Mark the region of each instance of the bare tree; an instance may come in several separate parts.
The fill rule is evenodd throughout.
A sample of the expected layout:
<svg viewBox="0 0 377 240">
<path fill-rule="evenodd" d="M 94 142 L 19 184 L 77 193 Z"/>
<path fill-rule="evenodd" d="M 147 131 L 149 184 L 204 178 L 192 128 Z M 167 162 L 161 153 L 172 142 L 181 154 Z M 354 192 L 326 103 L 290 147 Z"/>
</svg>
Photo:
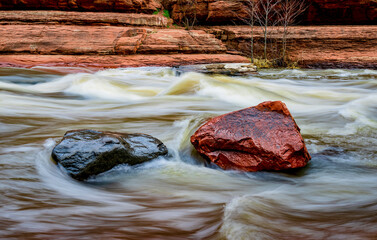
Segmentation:
<svg viewBox="0 0 377 240">
<path fill-rule="evenodd" d="M 181 9 L 180 21 L 182 22 L 186 29 L 192 29 L 195 24 L 197 20 L 196 12 L 197 4 L 197 0 L 178 0 L 178 4 L 180 5 Z"/>
<path fill-rule="evenodd" d="M 260 25 L 262 29 L 264 38 L 264 58 L 267 59 L 267 42 L 270 31 L 269 27 L 271 27 L 277 25 L 278 23 L 277 12 L 278 14 L 277 8 L 282 0 L 258 0 L 257 5 L 257 9 L 255 12 L 255 16 L 254 16 L 256 20 Z"/>
<path fill-rule="evenodd" d="M 293 24 L 299 15 L 305 11 L 307 7 L 306 0 L 237 0 L 242 6 L 242 12 L 233 12 L 237 17 L 246 24 L 250 26 L 251 32 L 251 41 L 250 46 L 251 60 L 254 61 L 254 27 L 257 23 L 261 28 L 264 41 L 264 47 L 263 51 L 264 59 L 268 59 L 267 52 L 268 44 L 270 36 L 275 29 L 274 26 L 283 25 L 282 44 L 282 60 L 285 61 L 287 48 L 287 39 L 289 26 Z M 276 46 L 276 52 L 279 52 L 277 44 Z"/>
<path fill-rule="evenodd" d="M 249 26 L 250 26 L 251 35 L 250 46 L 251 61 L 253 64 L 254 60 L 254 31 L 256 11 L 257 1 L 260 1 L 258 0 L 239 0 L 238 2 L 242 7 L 243 11 L 241 15 L 240 12 L 233 12 L 234 15 L 243 22 Z"/>
<path fill-rule="evenodd" d="M 269 26 L 273 26 L 277 24 L 276 9 L 277 5 L 279 4 L 281 0 L 238 0 L 243 6 L 242 13 L 238 12 L 234 13 L 238 18 L 246 24 L 250 26 L 251 30 L 251 52 L 252 60 L 254 57 L 254 27 L 257 23 L 261 28 L 263 33 L 264 39 L 264 58 L 267 59 L 267 42 L 270 31 Z"/>
<path fill-rule="evenodd" d="M 283 48 L 282 59 L 284 63 L 286 57 L 287 43 L 287 39 L 289 32 L 289 26 L 293 25 L 297 19 L 298 16 L 302 14 L 306 10 L 308 6 L 305 0 L 281 0 L 281 2 L 278 11 L 278 19 L 280 23 L 283 27 L 282 42 L 282 50 Z"/>
</svg>

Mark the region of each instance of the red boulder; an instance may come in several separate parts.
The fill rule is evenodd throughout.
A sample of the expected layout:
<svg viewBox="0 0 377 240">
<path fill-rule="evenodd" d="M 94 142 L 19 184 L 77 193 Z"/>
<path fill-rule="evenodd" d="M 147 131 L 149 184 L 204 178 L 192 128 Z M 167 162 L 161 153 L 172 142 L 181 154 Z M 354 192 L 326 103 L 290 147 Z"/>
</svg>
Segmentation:
<svg viewBox="0 0 377 240">
<path fill-rule="evenodd" d="M 304 167 L 311 158 L 307 150 L 299 128 L 290 113 L 285 104 L 279 101 L 268 101 L 255 106 L 226 114 L 211 119 L 198 129 L 191 138 L 191 142 L 199 153 L 217 165 L 224 169 L 231 169 L 247 171 L 274 170 L 279 170 Z"/>
</svg>

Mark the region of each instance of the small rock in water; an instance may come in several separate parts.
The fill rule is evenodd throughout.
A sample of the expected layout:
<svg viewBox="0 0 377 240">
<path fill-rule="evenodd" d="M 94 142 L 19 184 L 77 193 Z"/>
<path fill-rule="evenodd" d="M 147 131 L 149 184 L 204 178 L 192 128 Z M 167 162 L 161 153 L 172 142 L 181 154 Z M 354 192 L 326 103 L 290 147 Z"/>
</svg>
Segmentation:
<svg viewBox="0 0 377 240">
<path fill-rule="evenodd" d="M 179 70 L 186 71 L 194 71 L 203 73 L 216 74 L 221 74 L 233 76 L 242 75 L 254 74 L 257 73 L 257 69 L 255 65 L 248 63 L 220 63 L 216 64 L 212 64 L 196 65 L 183 66 L 179 68 Z"/>
<path fill-rule="evenodd" d="M 199 153 L 203 156 L 224 169 L 230 169 L 246 171 L 275 170 L 280 170 L 304 167 L 311 158 L 307 150 L 299 128 L 290 113 L 285 104 L 279 101 L 264 102 L 256 106 L 233 112 L 213 118 L 200 127 L 191 138 L 191 142 Z"/>
<path fill-rule="evenodd" d="M 254 73 L 256 73 L 257 69 L 255 65 L 246 63 L 225 63 L 223 64 L 209 64 L 204 66 L 204 68 L 207 72 L 215 74 L 236 75 L 244 75 Z"/>
<path fill-rule="evenodd" d="M 60 143 L 56 145 L 52 152 L 52 158 L 64 168 L 71 177 L 77 180 L 84 180 L 90 177 L 109 170 L 120 164 L 125 164 L 134 165 L 146 162 L 168 153 L 166 146 L 159 140 L 147 134 L 130 134 L 104 131 L 86 130 L 73 130 L 66 133 Z"/>
</svg>

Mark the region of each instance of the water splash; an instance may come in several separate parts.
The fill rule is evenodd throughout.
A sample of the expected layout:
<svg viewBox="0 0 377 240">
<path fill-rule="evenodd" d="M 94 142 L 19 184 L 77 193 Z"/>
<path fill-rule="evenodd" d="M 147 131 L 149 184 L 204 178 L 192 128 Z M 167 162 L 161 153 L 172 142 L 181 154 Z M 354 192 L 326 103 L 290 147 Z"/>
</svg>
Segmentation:
<svg viewBox="0 0 377 240">
<path fill-rule="evenodd" d="M 0 196 L 0 236 L 4 238 L 85 238 L 114 238 L 126 236 L 133 239 L 295 239 L 299 236 L 306 239 L 373 239 L 376 234 L 376 197 L 377 140 L 376 121 L 377 71 L 369 70 L 263 70 L 260 74 L 247 77 L 232 77 L 188 72 L 177 76 L 172 68 L 149 68 L 115 69 L 96 72 L 85 71 L 68 74 L 62 69 L 9 69 L 0 69 Z M 209 118 L 224 113 L 255 105 L 266 100 L 281 100 L 286 103 L 301 129 L 313 159 L 307 168 L 291 172 L 272 172 L 246 173 L 222 170 L 210 164 L 198 155 L 188 140 L 198 127 Z M 133 167 L 122 165 L 83 183 L 72 180 L 50 158 L 51 149 L 66 131 L 81 128 L 126 132 L 143 132 L 161 139 L 169 149 L 171 156 Z"/>
</svg>

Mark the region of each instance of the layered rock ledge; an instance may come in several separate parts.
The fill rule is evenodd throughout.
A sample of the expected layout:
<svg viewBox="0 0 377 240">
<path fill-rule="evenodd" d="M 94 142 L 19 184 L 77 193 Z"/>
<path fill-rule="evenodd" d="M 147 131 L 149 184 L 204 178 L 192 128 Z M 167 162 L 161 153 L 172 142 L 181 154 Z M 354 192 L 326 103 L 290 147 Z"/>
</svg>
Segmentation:
<svg viewBox="0 0 377 240">
<path fill-rule="evenodd" d="M 135 26 L 166 27 L 171 21 L 160 14 L 156 15 L 148 14 L 122 13 L 110 12 L 86 12 L 64 11 L 19 11 L 0 11 L 0 25 L 33 24 L 60 25 L 87 25 L 91 26 L 94 25 Z"/>
<path fill-rule="evenodd" d="M 199 64 L 229 62 L 249 62 L 247 58 L 243 56 L 227 54 L 227 46 L 220 40 L 203 30 L 190 30 L 146 27 L 118 26 L 89 26 L 42 24 L 5 24 L 0 29 L 0 66 L 31 67 L 40 65 L 45 66 L 78 66 L 95 68 L 120 67 L 159 66 L 171 66 L 191 64 Z"/>
<path fill-rule="evenodd" d="M 350 24 L 377 24 L 377 2 L 374 0 L 306 0 L 308 8 L 300 17 L 300 22 L 309 25 Z M 163 1 L 164 7 L 170 11 L 173 19 L 178 22 L 182 20 L 183 16 L 188 13 L 195 14 L 198 22 L 203 25 L 227 25 L 231 22 L 240 22 L 239 17 L 247 16 L 244 6 L 247 5 L 248 0 L 241 0 L 237 1 L 231 0 L 197 0 L 194 8 L 188 8 L 186 4 L 188 1 L 174 0 L 166 0 L 168 1 Z"/>
<path fill-rule="evenodd" d="M 250 50 L 250 29 L 246 26 L 216 26 L 198 27 L 194 30 L 186 30 L 180 27 L 169 25 L 168 20 L 160 15 L 144 14 L 77 12 L 47 11 L 0 11 L 0 66 L 25 67 L 42 66 L 77 66 L 95 68 L 153 66 L 171 66 L 197 64 L 224 63 L 244 63 L 249 62 Z M 377 26 L 297 26 L 291 28 L 288 38 L 288 54 L 291 60 L 298 62 L 300 67 L 325 68 L 368 68 L 377 69 Z M 262 56 L 263 43 L 261 29 L 255 28 L 255 55 Z M 280 38 L 278 29 L 270 37 L 279 44 Z M 277 46 L 268 48 L 274 50 Z"/>
<path fill-rule="evenodd" d="M 23 54 L 19 55 L 0 55 L 0 67 L 24 67 L 28 68 L 37 66 L 54 67 L 79 67 L 93 69 L 93 70 L 107 68 L 130 67 L 162 66 L 171 66 L 190 65 L 216 63 L 248 63 L 249 60 L 243 56 L 227 54 L 169 54 L 161 55 L 157 54 L 143 55 L 130 55 L 126 56 L 116 55 L 42 55 Z M 82 71 L 85 69 L 77 69 L 75 71 Z M 66 69 L 68 71 L 72 70 Z"/>
<path fill-rule="evenodd" d="M 241 15 L 245 12 L 242 10 L 245 0 L 236 1 L 232 0 L 196 0 L 192 6 L 188 8 L 188 1 L 176 0 L 166 0 L 162 1 L 150 0 L 65 0 L 2 0 L 0 3 L 0 9 L 11 10 L 53 10 L 76 11 L 116 12 L 137 13 L 145 13 L 150 14 L 156 10 L 164 8 L 168 10 L 172 18 L 177 22 L 181 21 L 184 14 L 195 14 L 198 22 L 204 25 L 226 24 L 239 20 L 235 13 Z M 301 22 L 312 25 L 315 24 L 325 25 L 332 24 L 377 24 L 377 2 L 373 0 L 307 0 L 308 5 L 308 9 L 301 17 Z"/>
<path fill-rule="evenodd" d="M 162 7 L 160 1 L 154 0 L 88 0 L 2 0 L 0 3 L 0 9 L 9 9 L 13 10 L 17 9 L 22 10 L 65 10 L 88 11 L 107 11 L 135 13 L 150 13 L 154 12 L 157 8 L 161 9 Z"/>
<path fill-rule="evenodd" d="M 196 30 L 188 31 L 181 29 L 156 29 L 145 27 L 141 28 L 129 27 L 95 26 L 47 25 L 3 25 L 0 29 L 0 54 L 52 54 L 75 55 L 81 54 L 88 55 L 107 55 L 154 54 L 172 54 L 179 53 L 192 54 L 205 53 L 214 54 L 227 52 L 226 46 L 212 35 L 202 30 Z"/>
<path fill-rule="evenodd" d="M 290 59 L 298 62 L 299 66 L 310 68 L 366 68 L 377 69 L 377 26 L 294 26 L 290 28 L 287 40 L 287 52 Z M 249 26 L 213 26 L 199 28 L 213 34 L 224 42 L 229 50 L 235 50 L 241 52 L 246 55 L 250 55 L 250 44 L 251 38 Z M 254 33 L 255 51 L 255 55 L 263 56 L 263 34 L 260 28 L 255 28 Z M 281 29 L 272 29 L 270 39 L 276 44 L 269 46 L 269 54 L 273 55 L 277 45 L 281 44 Z"/>
</svg>

